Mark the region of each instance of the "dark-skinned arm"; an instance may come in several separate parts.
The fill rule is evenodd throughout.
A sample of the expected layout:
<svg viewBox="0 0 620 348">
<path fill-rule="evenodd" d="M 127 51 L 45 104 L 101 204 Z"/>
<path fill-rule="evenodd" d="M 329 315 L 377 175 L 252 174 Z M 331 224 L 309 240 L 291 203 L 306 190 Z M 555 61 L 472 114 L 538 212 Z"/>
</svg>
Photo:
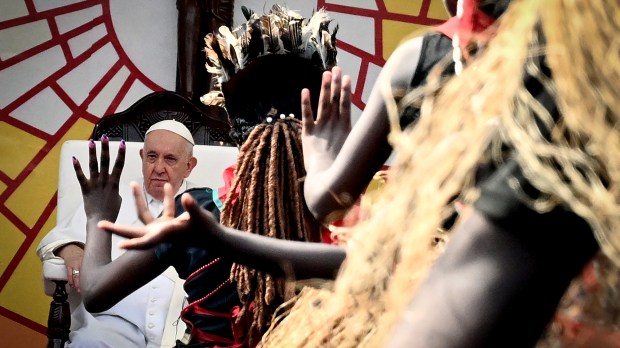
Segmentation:
<svg viewBox="0 0 620 348">
<path fill-rule="evenodd" d="M 101 220 L 115 221 L 121 205 L 121 198 L 118 192 L 119 179 L 124 164 L 125 146 L 121 144 L 115 164 L 111 174 L 108 173 L 109 163 L 109 146 L 107 137 L 102 138 L 101 172 L 99 172 L 94 141 L 89 144 L 89 160 L 90 178 L 86 178 L 82 171 L 78 161 L 74 159 L 74 167 L 83 193 L 84 205 L 87 217 L 87 235 L 81 273 L 81 292 L 86 309 L 91 312 L 100 312 L 108 309 L 134 291 L 153 279 L 164 271 L 163 267 L 156 262 L 155 254 L 153 249 L 129 251 L 112 261 L 111 256 L 111 235 L 97 227 L 97 222 Z"/>
<path fill-rule="evenodd" d="M 367 103 L 360 118 L 351 131 L 351 91 L 350 78 L 342 76 L 339 68 L 334 68 L 332 72 L 326 72 L 323 77 L 316 122 L 310 104 L 309 91 L 302 91 L 302 106 L 303 126 L 302 137 L 304 156 L 307 173 L 304 189 L 306 203 L 313 215 L 320 221 L 327 223 L 340 217 L 352 206 L 374 176 L 391 154 L 392 148 L 388 142 L 390 126 L 382 83 L 391 86 L 392 90 L 402 91 L 411 88 L 410 84 L 421 53 L 422 38 L 418 37 L 407 41 L 394 51 L 383 68 L 372 90 Z"/>
<path fill-rule="evenodd" d="M 248 233 L 223 226 L 219 224 L 213 219 L 213 215 L 198 206 L 195 201 L 183 196 L 183 205 L 192 218 L 192 224 L 197 223 L 194 228 L 198 230 L 207 226 L 218 231 L 212 235 L 217 236 L 217 250 L 230 257 L 236 262 L 276 275 L 290 276 L 296 279 L 321 278 L 328 279 L 334 279 L 346 255 L 345 248 L 323 243 L 314 243 L 282 240 Z M 203 245 L 206 247 L 213 246 L 213 241 L 208 241 Z"/>
<path fill-rule="evenodd" d="M 253 268 L 265 271 L 271 274 L 289 276 L 298 279 L 318 278 L 333 279 L 336 275 L 342 262 L 346 256 L 346 249 L 339 247 L 321 243 L 313 243 L 282 240 L 256 235 L 223 226 L 216 221 L 212 213 L 200 207 L 192 197 L 186 193 L 181 196 L 183 207 L 187 212 L 176 218 L 163 221 L 159 219 L 145 226 L 130 226 L 114 224 L 108 221 L 100 221 L 98 227 L 130 239 L 120 242 L 119 247 L 129 249 L 143 249 L 152 247 L 162 242 L 183 243 L 190 243 L 194 246 L 206 248 L 216 253 Z"/>
</svg>

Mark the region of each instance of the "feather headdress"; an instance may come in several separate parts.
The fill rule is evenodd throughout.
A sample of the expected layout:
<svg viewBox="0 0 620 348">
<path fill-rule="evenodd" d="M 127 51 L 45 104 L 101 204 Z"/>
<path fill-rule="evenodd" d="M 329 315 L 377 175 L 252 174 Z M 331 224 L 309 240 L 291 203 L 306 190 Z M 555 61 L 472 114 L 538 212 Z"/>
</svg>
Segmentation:
<svg viewBox="0 0 620 348">
<path fill-rule="evenodd" d="M 261 123 L 271 112 L 299 115 L 300 109 L 299 95 L 302 88 L 309 88 L 314 99 L 318 98 L 322 72 L 336 66 L 336 40 L 337 26 L 330 33 L 329 28 L 331 20 L 323 9 L 316 11 L 308 20 L 296 12 L 275 4 L 268 14 L 260 16 L 245 7 L 241 7 L 247 22 L 232 30 L 224 26 L 220 27 L 217 33 L 211 33 L 205 36 L 207 63 L 207 71 L 212 74 L 214 81 L 214 89 L 200 99 L 204 104 L 224 106 L 228 112 L 231 123 L 240 117 L 250 124 Z"/>
</svg>

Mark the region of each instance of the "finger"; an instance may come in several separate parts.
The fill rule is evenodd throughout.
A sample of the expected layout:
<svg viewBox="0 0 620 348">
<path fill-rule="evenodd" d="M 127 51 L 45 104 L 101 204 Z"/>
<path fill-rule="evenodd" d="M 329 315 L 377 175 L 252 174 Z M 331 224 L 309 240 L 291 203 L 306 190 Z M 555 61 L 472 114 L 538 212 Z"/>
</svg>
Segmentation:
<svg viewBox="0 0 620 348">
<path fill-rule="evenodd" d="M 310 91 L 305 87 L 301 92 L 302 122 L 302 134 L 308 134 L 313 131 L 314 123 L 314 116 L 311 103 L 311 98 Z"/>
<path fill-rule="evenodd" d="M 141 222 L 146 225 L 154 220 L 154 218 L 149 210 L 143 194 L 142 188 L 140 184 L 134 181 L 131 181 L 130 185 L 134 198 L 136 208 L 136 212 Z"/>
<path fill-rule="evenodd" d="M 147 234 L 147 229 L 143 226 L 133 226 L 117 224 L 111 222 L 106 220 L 102 220 L 97 223 L 97 227 L 106 231 L 110 233 L 118 235 L 127 238 L 138 238 L 143 236 Z"/>
<path fill-rule="evenodd" d="M 331 96 L 331 91 L 332 73 L 329 71 L 325 71 L 323 74 L 320 94 L 316 119 L 316 124 L 322 124 L 326 117 L 330 117 L 331 107 L 331 102 L 330 104 Z"/>
<path fill-rule="evenodd" d="M 109 141 L 108 136 L 104 134 L 101 138 L 101 145 L 100 168 L 100 173 L 102 181 L 104 184 L 107 182 L 109 174 L 109 164 L 110 160 L 109 147 Z"/>
<path fill-rule="evenodd" d="M 173 217 L 176 215 L 175 212 L 175 208 L 174 195 L 172 187 L 173 186 L 169 183 L 165 183 L 164 186 L 164 194 L 163 207 L 162 216 Z"/>
<path fill-rule="evenodd" d="M 83 172 L 80 163 L 78 159 L 74 157 L 72 157 L 72 161 L 76 176 L 81 188 L 83 194 L 84 194 L 88 193 L 89 189 L 88 188 L 88 181 Z"/>
<path fill-rule="evenodd" d="M 75 290 L 79 293 L 80 291 L 80 284 L 81 274 L 79 273 L 75 274 L 73 274 L 73 278 L 72 276 L 73 282 L 73 286 Z"/>
<path fill-rule="evenodd" d="M 67 277 L 68 285 L 72 288 L 74 288 L 73 271 L 73 267 L 69 266 L 66 267 L 67 273 Z"/>
<path fill-rule="evenodd" d="M 346 75 L 342 77 L 342 89 L 340 99 L 340 106 L 339 104 L 340 111 L 339 116 L 342 123 L 347 129 L 351 129 L 351 80 L 350 76 Z"/>
<path fill-rule="evenodd" d="M 330 101 L 330 105 L 335 106 L 339 106 L 340 104 L 341 89 L 342 79 L 341 69 L 339 67 L 335 67 L 332 69 L 331 92 Z M 334 117 L 338 117 L 339 110 L 333 106 L 331 110 Z"/>
<path fill-rule="evenodd" d="M 180 233 L 182 229 L 186 226 L 187 219 L 173 219 L 160 224 L 157 229 L 152 229 L 149 233 L 144 233 L 140 236 L 137 236 L 130 239 L 119 242 L 118 246 L 123 249 L 143 249 L 152 247 L 166 240 L 170 236 Z"/>
<path fill-rule="evenodd" d="M 126 150 L 126 145 L 125 140 L 121 140 L 119 147 L 117 156 L 112 173 L 112 178 L 117 181 L 116 182 L 120 181 L 121 174 L 124 167 Z"/>
<path fill-rule="evenodd" d="M 118 243 L 118 247 L 122 249 L 144 249 L 152 247 L 159 243 L 159 239 L 155 239 L 152 235 L 146 235 L 142 237 L 124 240 Z"/>
<path fill-rule="evenodd" d="M 190 222 L 197 223 L 198 220 L 203 224 L 208 225 L 202 227 L 209 227 L 207 226 L 219 223 L 219 221 L 216 221 L 213 215 L 209 212 L 198 205 L 191 195 L 187 194 L 183 194 L 182 199 L 182 204 L 184 208 L 190 217 Z"/>
<path fill-rule="evenodd" d="M 89 139 L 89 164 L 90 176 L 91 180 L 96 180 L 98 177 L 98 166 L 96 154 L 96 145 L 93 139 Z"/>
<path fill-rule="evenodd" d="M 192 216 L 192 212 L 196 213 L 197 206 L 196 202 L 193 197 L 189 194 L 188 193 L 184 193 L 181 198 L 181 202 L 184 209 L 186 211 Z"/>
</svg>

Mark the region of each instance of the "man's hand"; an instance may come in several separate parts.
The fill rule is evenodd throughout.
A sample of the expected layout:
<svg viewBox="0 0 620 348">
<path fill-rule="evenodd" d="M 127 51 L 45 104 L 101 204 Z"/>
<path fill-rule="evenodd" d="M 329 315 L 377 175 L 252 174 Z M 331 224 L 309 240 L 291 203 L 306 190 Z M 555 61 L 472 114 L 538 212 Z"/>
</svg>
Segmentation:
<svg viewBox="0 0 620 348">
<path fill-rule="evenodd" d="M 89 144 L 89 162 L 90 178 L 86 178 L 77 159 L 73 159 L 74 168 L 82 191 L 87 219 L 106 220 L 115 221 L 119 211 L 121 203 L 121 199 L 118 190 L 121 173 L 124 165 L 126 146 L 123 140 L 119 146 L 118 154 L 112 172 L 109 174 L 109 164 L 110 160 L 109 151 L 109 142 L 108 138 L 105 134 L 101 139 L 101 162 L 99 171 L 96 153 L 96 146 L 92 139 Z"/>
<path fill-rule="evenodd" d="M 349 76 L 342 76 L 340 68 L 334 67 L 332 71 L 324 72 L 323 77 L 316 120 L 315 122 L 310 100 L 310 93 L 308 89 L 302 90 L 302 142 L 304 157 L 304 163 L 309 176 L 327 169 L 333 162 L 339 152 L 351 129 L 351 81 Z"/>
<path fill-rule="evenodd" d="M 69 286 L 74 289 L 78 292 L 80 292 L 80 271 L 84 254 L 84 250 L 79 246 L 75 244 L 67 244 L 55 251 L 55 254 L 63 259 L 65 263 L 67 270 L 67 277 Z"/>
</svg>

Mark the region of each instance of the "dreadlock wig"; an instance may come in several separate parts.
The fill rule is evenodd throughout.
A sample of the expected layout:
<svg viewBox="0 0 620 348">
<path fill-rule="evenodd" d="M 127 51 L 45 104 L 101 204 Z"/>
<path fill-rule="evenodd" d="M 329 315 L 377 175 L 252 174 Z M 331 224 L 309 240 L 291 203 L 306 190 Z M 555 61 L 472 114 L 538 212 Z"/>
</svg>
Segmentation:
<svg viewBox="0 0 620 348">
<path fill-rule="evenodd" d="M 336 64 L 335 36 L 336 28 L 331 34 L 328 30 L 330 19 L 324 11 L 318 11 L 308 20 L 275 4 L 269 14 L 260 16 L 243 7 L 248 22 L 232 31 L 222 26 L 216 35 L 210 34 L 206 37 L 207 70 L 214 74 L 216 89 L 202 98 L 203 103 L 226 107 L 232 127 L 231 136 L 240 148 L 233 183 L 222 209 L 221 224 L 241 230 L 269 237 L 297 241 L 320 242 L 319 226 L 306 207 L 303 198 L 303 178 L 305 174 L 301 142 L 301 90 L 308 87 L 314 97 L 313 106 L 316 111 L 323 72 Z M 248 332 L 250 346 L 256 345 L 270 324 L 274 312 L 291 294 L 286 281 L 235 263 L 231 270 L 231 279 L 235 281 L 242 306 L 239 320 L 245 316 L 251 316 Z"/>
<path fill-rule="evenodd" d="M 355 226 L 345 261 L 336 280 L 333 291 L 312 291 L 301 297 L 289 315 L 264 341 L 264 347 L 380 347 L 405 310 L 440 251 L 432 243 L 445 218 L 450 214 L 453 197 L 458 196 L 469 202 L 478 194 L 474 177 L 481 166 L 502 160 L 499 149 L 514 148 L 515 158 L 528 180 L 542 194 L 535 198 L 523 198 L 536 212 L 545 213 L 558 206 L 567 207 L 589 223 L 605 255 L 613 262 L 616 273 L 620 262 L 620 130 L 618 126 L 620 119 L 620 63 L 618 54 L 620 25 L 620 2 L 604 0 L 514 0 L 501 21 L 496 35 L 479 57 L 469 62 L 461 75 L 450 80 L 435 97 L 425 100 L 418 124 L 410 130 L 400 131 L 394 106 L 391 140 L 397 154 L 392 173 L 379 203 L 374 206 L 370 219 Z M 535 99 L 520 77 L 526 72 L 555 98 L 561 117 L 555 118 Z M 542 74 L 539 62 L 543 56 L 552 74 Z"/>
</svg>

